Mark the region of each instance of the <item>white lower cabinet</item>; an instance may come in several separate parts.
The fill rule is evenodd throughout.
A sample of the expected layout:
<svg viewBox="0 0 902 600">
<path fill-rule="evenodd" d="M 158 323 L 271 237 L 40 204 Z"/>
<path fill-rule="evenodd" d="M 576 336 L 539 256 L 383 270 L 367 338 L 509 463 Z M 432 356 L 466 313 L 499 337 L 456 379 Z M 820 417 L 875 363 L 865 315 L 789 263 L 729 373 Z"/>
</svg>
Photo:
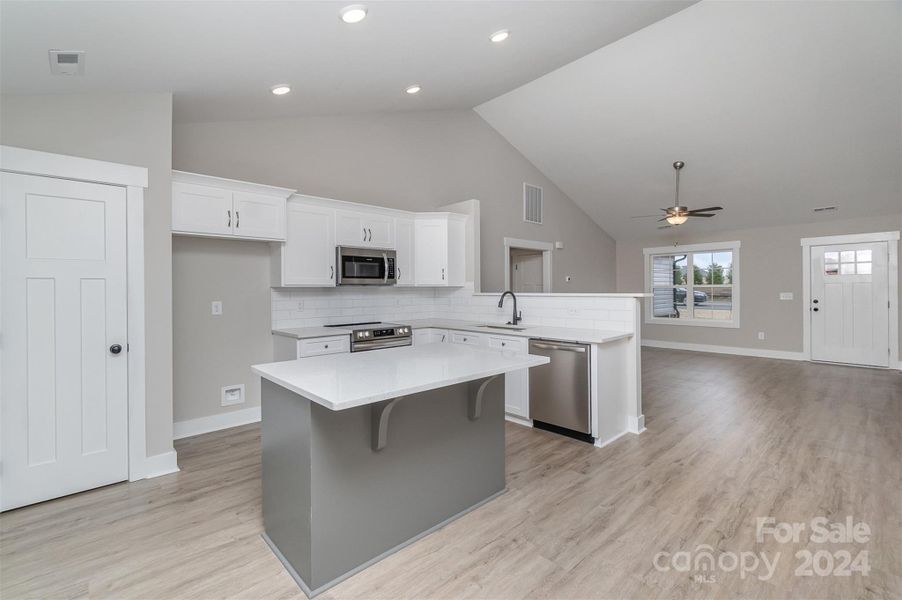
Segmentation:
<svg viewBox="0 0 902 600">
<path fill-rule="evenodd" d="M 517 355 L 523 355 L 528 353 L 528 338 L 501 336 L 450 330 L 450 342 L 458 344 L 485 347 L 502 352 L 507 352 Z M 525 419 L 529 419 L 528 369 L 518 371 L 505 374 L 505 411 L 509 414 Z"/>
<path fill-rule="evenodd" d="M 449 330 L 430 328 L 426 329 L 418 329 L 413 331 L 413 345 L 415 346 L 433 343 L 446 343 L 450 342 Z"/>
<path fill-rule="evenodd" d="M 509 414 L 525 419 L 529 418 L 528 368 L 505 374 L 505 411 Z M 528 339 L 499 336 L 488 336 L 488 347 L 503 352 L 509 352 L 515 355 L 523 355 L 528 354 Z"/>
<path fill-rule="evenodd" d="M 350 335 L 302 339 L 298 339 L 274 334 L 273 338 L 274 348 L 274 361 L 294 360 L 299 358 L 344 353 L 350 352 Z"/>
</svg>

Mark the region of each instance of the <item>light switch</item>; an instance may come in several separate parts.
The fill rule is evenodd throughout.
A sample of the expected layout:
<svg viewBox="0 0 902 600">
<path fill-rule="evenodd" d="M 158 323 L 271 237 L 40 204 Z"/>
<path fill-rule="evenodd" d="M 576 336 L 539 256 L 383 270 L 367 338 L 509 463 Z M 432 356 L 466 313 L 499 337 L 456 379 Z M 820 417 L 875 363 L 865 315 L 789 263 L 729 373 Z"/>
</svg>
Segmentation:
<svg viewBox="0 0 902 600">
<path fill-rule="evenodd" d="M 791 292 L 781 292 L 779 295 L 780 300 L 793 300 L 793 293 Z"/>
<path fill-rule="evenodd" d="M 211 311 L 212 315 L 222 315 L 222 301 L 213 301 L 211 305 Z"/>
<path fill-rule="evenodd" d="M 564 243 L 561 241 L 556 241 L 554 245 L 555 249 L 563 249 L 564 247 Z"/>
</svg>

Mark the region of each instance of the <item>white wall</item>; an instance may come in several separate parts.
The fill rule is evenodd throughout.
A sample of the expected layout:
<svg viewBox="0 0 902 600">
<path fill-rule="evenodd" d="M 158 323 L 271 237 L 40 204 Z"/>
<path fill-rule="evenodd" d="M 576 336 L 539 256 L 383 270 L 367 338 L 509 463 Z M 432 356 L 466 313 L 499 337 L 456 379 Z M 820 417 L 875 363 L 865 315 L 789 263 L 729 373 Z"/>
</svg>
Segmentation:
<svg viewBox="0 0 902 600">
<path fill-rule="evenodd" d="M 617 270 L 618 288 L 623 291 L 644 290 L 644 267 L 643 248 L 663 246 L 673 243 L 687 244 L 737 240 L 741 242 L 740 254 L 741 306 L 740 327 L 736 329 L 654 324 L 643 324 L 643 339 L 766 350 L 801 352 L 803 348 L 802 266 L 801 238 L 834 235 L 897 230 L 902 229 L 902 215 L 827 221 L 800 225 L 740 230 L 708 234 L 695 230 L 676 230 L 670 240 L 663 242 L 659 239 L 647 242 L 617 242 Z M 779 292 L 793 292 L 793 301 L 779 301 Z M 766 340 L 757 340 L 758 331 L 765 331 Z"/>
<path fill-rule="evenodd" d="M 146 167 L 150 176 L 145 196 L 146 399 L 146 446 L 149 457 L 172 450 L 172 302 L 170 232 L 170 196 L 172 95 L 164 94 L 42 95 L 20 96 L 3 95 L 0 99 L 0 144 Z"/>
</svg>

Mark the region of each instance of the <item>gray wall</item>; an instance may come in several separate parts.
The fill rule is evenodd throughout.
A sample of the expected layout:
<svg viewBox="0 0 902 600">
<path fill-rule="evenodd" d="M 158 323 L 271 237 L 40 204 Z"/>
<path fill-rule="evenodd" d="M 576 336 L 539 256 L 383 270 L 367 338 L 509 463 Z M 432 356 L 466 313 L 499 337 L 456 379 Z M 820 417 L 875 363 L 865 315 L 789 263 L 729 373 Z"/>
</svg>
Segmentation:
<svg viewBox="0 0 902 600">
<path fill-rule="evenodd" d="M 269 271 L 270 249 L 268 243 L 173 236 L 173 330 L 174 421 L 181 421 L 260 405 L 259 378 L 251 373 L 249 365 L 272 361 L 270 277 Z M 244 404 L 221 407 L 220 396 L 222 386 L 245 383 L 246 395 Z M 211 303 L 214 299 L 223 302 L 223 315 L 211 315 Z"/>
<path fill-rule="evenodd" d="M 554 252 L 554 292 L 606 292 L 615 290 L 615 242 L 503 138 L 471 110 L 464 110 L 229 122 L 174 124 L 173 165 L 177 169 L 294 188 L 303 193 L 402 209 L 427 210 L 476 197 L 481 203 L 481 274 L 483 291 L 500 291 L 503 284 L 503 238 L 507 236 L 543 241 L 565 241 L 565 249 Z M 522 185 L 524 181 L 542 186 L 545 192 L 545 224 L 535 225 L 522 222 Z M 570 283 L 563 282 L 566 275 L 574 276 Z"/>
<path fill-rule="evenodd" d="M 737 240 L 741 242 L 740 254 L 741 302 L 740 328 L 733 329 L 651 324 L 643 324 L 642 338 L 664 341 L 798 352 L 803 350 L 802 269 L 800 238 L 808 237 L 899 230 L 902 225 L 902 214 L 889 216 L 827 221 L 807 224 L 704 234 L 687 229 L 677 233 L 672 239 L 665 241 L 658 239 L 647 242 L 617 242 L 617 281 L 619 291 L 633 291 L 644 289 L 644 269 L 643 248 L 663 246 L 674 243 L 688 244 Z M 779 301 L 779 292 L 793 292 L 793 301 Z M 758 331 L 765 331 L 766 340 L 757 340 Z"/>
<path fill-rule="evenodd" d="M 482 284 L 485 291 L 500 290 L 503 284 L 503 236 L 565 243 L 565 249 L 554 252 L 555 291 L 613 291 L 615 287 L 615 242 L 473 111 L 430 112 L 211 123 L 175 123 L 173 134 L 173 168 L 183 170 L 294 188 L 309 194 L 403 209 L 428 210 L 474 197 L 481 201 Z M 175 402 L 175 421 L 223 413 L 259 405 L 259 386 L 246 367 L 271 360 L 269 256 L 263 243 L 173 238 Z M 545 225 L 522 223 L 522 185 L 525 181 L 545 187 Z M 220 386 L 245 382 L 248 400 L 242 405 L 220 407 Z M 210 301 L 223 300 L 225 313 L 219 317 L 210 316 Z M 567 273 L 574 276 L 572 284 L 562 282 Z"/>
<path fill-rule="evenodd" d="M 146 400 L 147 454 L 154 455 L 170 451 L 172 447 L 172 329 L 170 223 L 170 192 L 172 95 L 166 94 L 136 94 L 3 96 L 0 100 L 0 144 L 146 167 L 149 171 L 149 185 L 145 197 Z"/>
</svg>

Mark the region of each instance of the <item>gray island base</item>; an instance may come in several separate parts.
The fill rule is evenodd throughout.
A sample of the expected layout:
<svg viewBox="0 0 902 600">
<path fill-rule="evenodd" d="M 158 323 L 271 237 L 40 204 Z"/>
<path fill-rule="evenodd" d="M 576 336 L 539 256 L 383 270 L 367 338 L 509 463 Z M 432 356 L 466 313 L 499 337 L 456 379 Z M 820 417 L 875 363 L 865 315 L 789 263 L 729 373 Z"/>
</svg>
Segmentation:
<svg viewBox="0 0 902 600">
<path fill-rule="evenodd" d="M 504 375 L 486 377 L 342 410 L 333 410 L 264 378 L 262 382 L 262 459 L 264 538 L 306 594 L 312 597 L 505 492 Z"/>
</svg>

